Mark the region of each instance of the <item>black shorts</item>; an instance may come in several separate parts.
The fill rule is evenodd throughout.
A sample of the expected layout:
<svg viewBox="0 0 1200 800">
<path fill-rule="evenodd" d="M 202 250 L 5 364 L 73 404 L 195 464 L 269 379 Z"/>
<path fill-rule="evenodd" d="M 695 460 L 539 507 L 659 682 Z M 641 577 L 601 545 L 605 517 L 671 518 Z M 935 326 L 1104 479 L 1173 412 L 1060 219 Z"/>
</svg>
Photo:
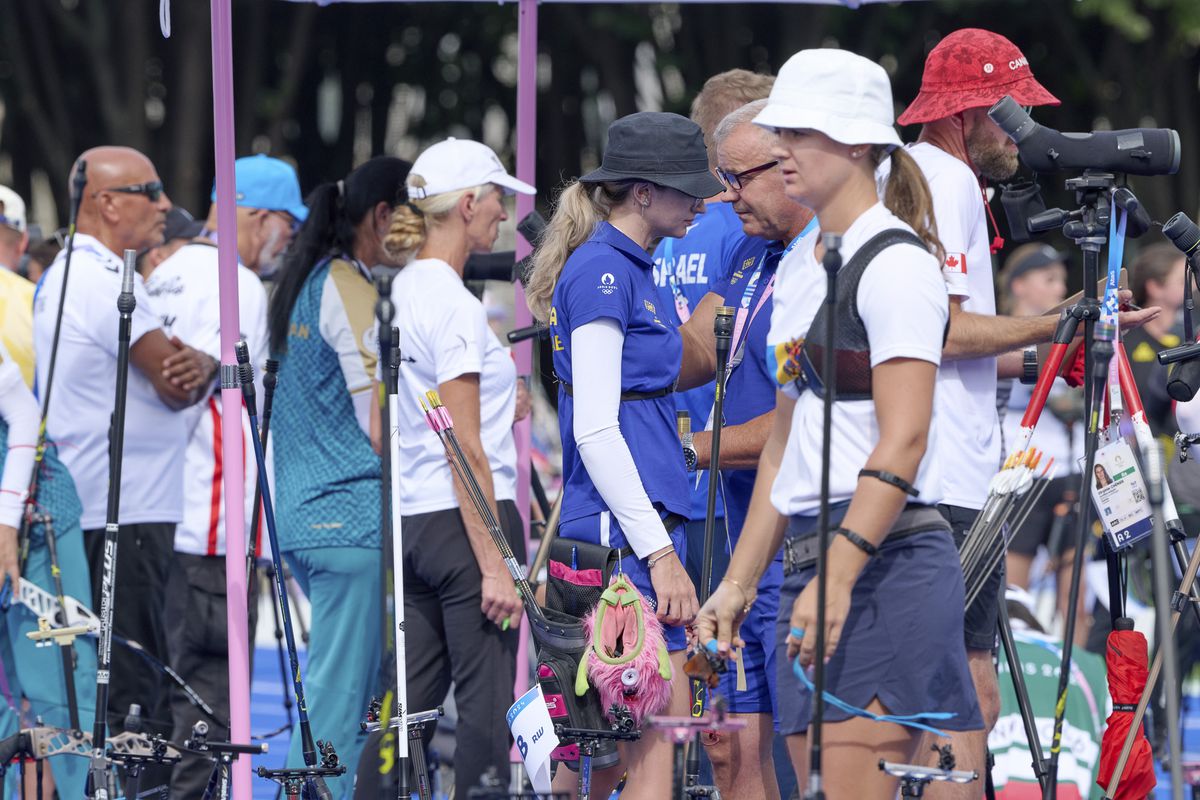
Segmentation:
<svg viewBox="0 0 1200 800">
<path fill-rule="evenodd" d="M 1049 548 L 1051 557 L 1057 558 L 1072 547 L 1076 539 L 1076 526 L 1070 522 L 1074 519 L 1074 508 L 1080 484 L 1079 475 L 1065 475 L 1050 480 L 1042 495 L 1032 508 L 1025 522 L 1013 535 L 1008 548 L 1010 552 L 1029 557 L 1036 555 L 1039 547 L 1044 544 Z M 1058 535 L 1051 541 L 1055 523 L 1055 509 L 1058 503 L 1068 503 L 1066 515 L 1060 524 Z M 1071 494 L 1068 502 L 1067 492 Z"/>
<path fill-rule="evenodd" d="M 1000 559 L 998 566 L 987 578 L 983 587 L 971 608 L 966 610 L 964 621 L 964 639 L 967 650 L 995 650 L 997 643 L 999 603 L 1003 589 L 1004 560 Z M 940 504 L 937 508 L 951 525 L 956 547 L 961 551 L 966 534 L 978 514 L 978 510 Z"/>
</svg>

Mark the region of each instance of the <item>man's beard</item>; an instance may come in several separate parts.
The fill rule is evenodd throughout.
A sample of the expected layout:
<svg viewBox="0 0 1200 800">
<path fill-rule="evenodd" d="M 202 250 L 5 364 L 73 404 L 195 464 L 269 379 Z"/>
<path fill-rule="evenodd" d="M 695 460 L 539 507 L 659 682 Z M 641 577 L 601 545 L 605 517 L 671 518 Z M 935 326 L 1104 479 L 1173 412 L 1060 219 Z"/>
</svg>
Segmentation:
<svg viewBox="0 0 1200 800">
<path fill-rule="evenodd" d="M 980 126 L 976 126 L 966 136 L 966 143 L 968 154 L 974 166 L 983 177 L 996 181 L 1009 180 L 1015 173 L 1019 164 L 1018 154 L 1010 151 L 1005 144 L 999 144 L 986 138 L 981 131 Z"/>
<path fill-rule="evenodd" d="M 260 254 L 256 271 L 260 278 L 266 279 L 271 277 L 278 271 L 283 254 L 286 252 L 286 248 L 279 248 L 280 241 L 285 234 L 277 230 L 273 230 L 260 250 Z"/>
</svg>

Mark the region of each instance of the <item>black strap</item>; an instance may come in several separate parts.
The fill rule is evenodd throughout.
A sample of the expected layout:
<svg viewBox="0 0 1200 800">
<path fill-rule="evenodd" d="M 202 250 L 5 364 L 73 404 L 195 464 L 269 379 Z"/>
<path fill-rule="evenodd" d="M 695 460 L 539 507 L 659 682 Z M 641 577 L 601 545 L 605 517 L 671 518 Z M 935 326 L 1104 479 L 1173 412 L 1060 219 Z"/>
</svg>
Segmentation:
<svg viewBox="0 0 1200 800">
<path fill-rule="evenodd" d="M 661 389 L 647 392 L 622 392 L 620 396 L 620 401 L 645 400 L 649 400 L 662 398 L 673 394 L 676 389 L 672 386 Z M 573 397 L 573 386 L 569 383 L 559 381 L 567 395 Z"/>
<path fill-rule="evenodd" d="M 875 557 L 878 553 L 878 548 L 868 540 L 856 532 L 847 528 L 838 526 L 835 530 L 835 533 L 842 535 L 862 551 L 869 557 Z"/>
<path fill-rule="evenodd" d="M 796 380 L 799 389 L 810 388 L 819 398 L 824 396 L 825 377 L 821 373 L 813 351 L 816 346 L 836 348 L 840 360 L 837 370 L 839 378 L 836 395 L 838 401 L 868 401 L 873 397 L 868 336 L 857 305 L 858 286 L 864 273 L 877 256 L 894 245 L 908 244 L 929 252 L 926 244 L 912 231 L 899 228 L 888 228 L 868 239 L 838 271 L 838 301 L 842 317 L 839 321 L 838 342 L 823 342 L 823 336 L 826 316 L 831 312 L 824 302 L 811 323 L 800 357 L 800 374 Z M 948 336 L 949 324 L 949 319 L 943 333 L 943 347 Z"/>
<path fill-rule="evenodd" d="M 858 474 L 859 477 L 871 477 L 900 489 L 910 496 L 915 497 L 919 497 L 919 492 L 911 483 L 899 476 L 891 472 L 884 470 L 872 470 L 862 469 Z"/>
</svg>

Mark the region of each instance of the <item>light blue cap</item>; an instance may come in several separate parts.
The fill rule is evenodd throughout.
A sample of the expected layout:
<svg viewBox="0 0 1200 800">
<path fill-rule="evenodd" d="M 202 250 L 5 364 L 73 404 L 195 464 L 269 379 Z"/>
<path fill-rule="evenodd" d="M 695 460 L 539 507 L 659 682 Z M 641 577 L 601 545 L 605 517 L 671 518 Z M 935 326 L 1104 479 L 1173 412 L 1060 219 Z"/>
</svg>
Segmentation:
<svg viewBox="0 0 1200 800">
<path fill-rule="evenodd" d="M 246 207 L 287 212 L 299 222 L 304 222 L 309 212 L 303 202 L 296 171 L 291 165 L 279 159 L 260 154 L 236 159 L 235 164 L 236 205 Z M 216 202 L 216 189 L 214 185 L 211 200 Z"/>
</svg>

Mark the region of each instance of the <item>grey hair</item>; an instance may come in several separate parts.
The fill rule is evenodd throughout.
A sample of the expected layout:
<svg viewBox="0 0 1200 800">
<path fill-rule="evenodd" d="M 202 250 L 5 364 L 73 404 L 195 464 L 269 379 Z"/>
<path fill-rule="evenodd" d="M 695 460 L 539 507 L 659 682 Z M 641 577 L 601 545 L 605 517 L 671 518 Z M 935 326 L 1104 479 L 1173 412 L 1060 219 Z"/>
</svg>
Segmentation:
<svg viewBox="0 0 1200 800">
<path fill-rule="evenodd" d="M 719 146 L 741 125 L 748 124 L 768 105 L 768 99 L 762 98 L 745 104 L 726 115 L 715 128 L 713 136 L 714 143 Z M 767 129 L 755 126 L 766 138 L 772 134 Z"/>
</svg>

